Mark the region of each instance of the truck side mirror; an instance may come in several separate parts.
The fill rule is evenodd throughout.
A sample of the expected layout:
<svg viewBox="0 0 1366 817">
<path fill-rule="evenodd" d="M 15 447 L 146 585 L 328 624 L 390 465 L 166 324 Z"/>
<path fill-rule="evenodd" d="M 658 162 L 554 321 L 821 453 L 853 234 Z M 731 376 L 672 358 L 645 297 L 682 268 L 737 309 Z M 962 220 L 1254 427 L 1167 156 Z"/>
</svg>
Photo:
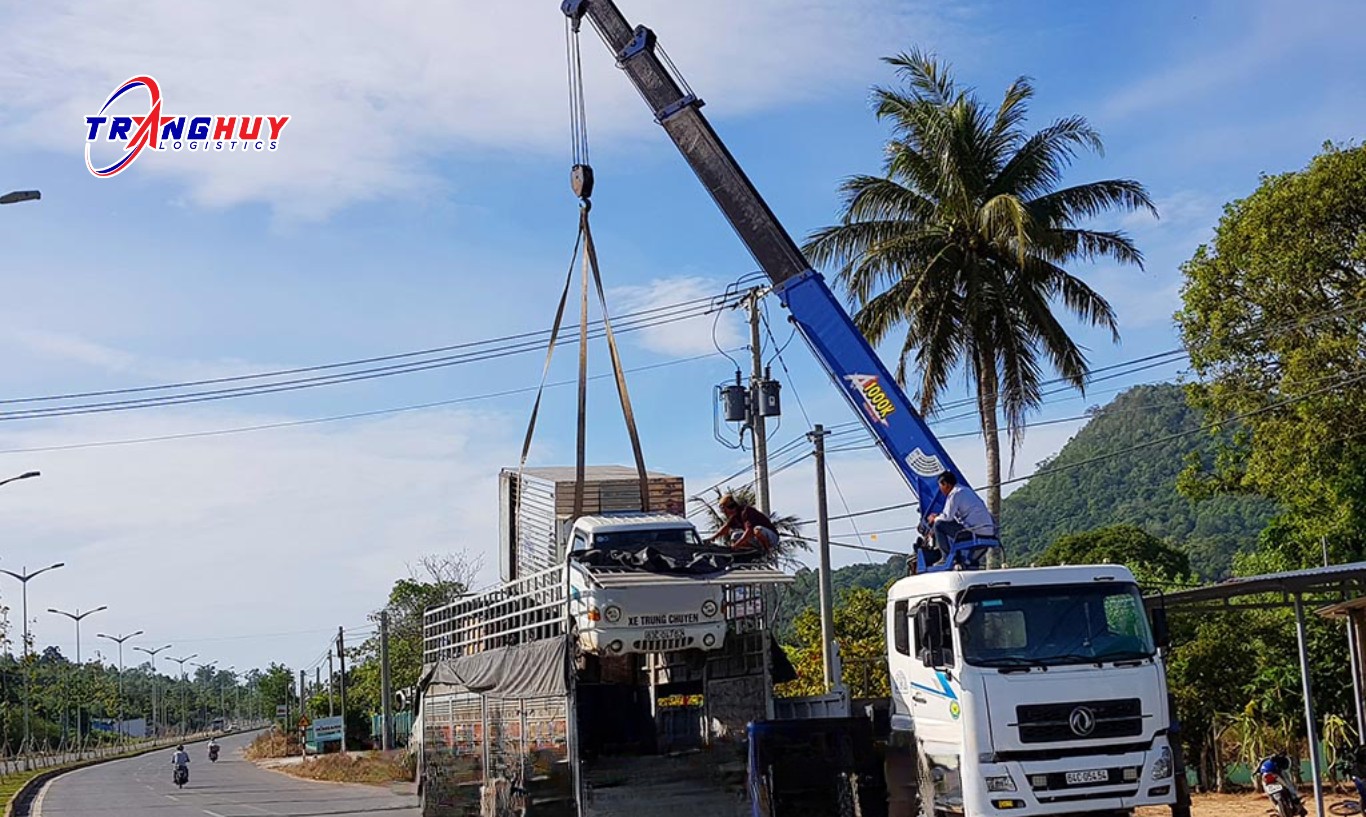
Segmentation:
<svg viewBox="0 0 1366 817">
<path fill-rule="evenodd" d="M 925 667 L 934 667 L 943 665 L 943 644 L 941 624 L 936 608 L 929 604 L 922 604 L 917 611 L 917 628 L 920 638 L 920 645 L 919 658 Z"/>
<path fill-rule="evenodd" d="M 1170 646 L 1170 632 L 1167 617 L 1167 612 L 1164 607 L 1154 607 L 1151 612 L 1151 620 L 1155 644 L 1158 648 L 1165 649 Z"/>
</svg>

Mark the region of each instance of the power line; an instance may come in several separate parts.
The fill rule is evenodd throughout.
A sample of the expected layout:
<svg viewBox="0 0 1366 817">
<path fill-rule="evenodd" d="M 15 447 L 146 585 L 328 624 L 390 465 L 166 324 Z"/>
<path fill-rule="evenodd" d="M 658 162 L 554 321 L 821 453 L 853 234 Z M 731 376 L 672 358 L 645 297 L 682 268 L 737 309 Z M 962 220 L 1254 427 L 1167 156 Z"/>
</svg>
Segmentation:
<svg viewBox="0 0 1366 817">
<path fill-rule="evenodd" d="M 0 412 L 0 421 L 92 414 L 147 408 L 153 408 L 291 391 L 367 380 L 501 358 L 545 348 L 538 343 L 521 343 L 506 348 L 486 350 L 416 363 L 403 364 L 273 383 L 164 396 L 53 407 Z M 706 310 L 635 322 L 617 330 L 619 334 L 657 327 L 706 315 Z M 604 332 L 589 333 L 592 339 L 602 337 Z"/>
<path fill-rule="evenodd" d="M 0 449 L 0 454 L 47 452 L 109 447 L 229 435 L 311 425 L 423 410 L 535 392 L 537 387 L 530 386 L 519 388 L 424 403 L 306 419 L 164 435 L 46 446 Z M 700 355 L 627 369 L 628 374 L 642 372 L 710 359 L 712 354 Z M 547 384 L 547 389 L 577 384 L 577 380 L 564 380 Z M 589 379 L 596 380 L 611 378 L 611 374 L 598 374 Z"/>
</svg>

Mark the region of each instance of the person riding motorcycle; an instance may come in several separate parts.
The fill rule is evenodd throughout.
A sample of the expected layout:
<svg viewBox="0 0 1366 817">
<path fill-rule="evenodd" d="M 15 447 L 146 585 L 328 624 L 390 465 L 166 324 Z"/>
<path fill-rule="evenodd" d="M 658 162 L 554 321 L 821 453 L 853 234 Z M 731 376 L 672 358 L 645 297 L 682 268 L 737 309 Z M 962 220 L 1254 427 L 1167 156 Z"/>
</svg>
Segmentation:
<svg viewBox="0 0 1366 817">
<path fill-rule="evenodd" d="M 208 755 L 211 761 L 216 761 L 220 749 L 219 745 L 214 738 L 211 738 L 208 744 Z"/>
<path fill-rule="evenodd" d="M 190 762 L 190 757 L 185 750 L 183 745 L 179 745 L 173 756 L 172 763 L 175 774 L 183 774 L 186 781 L 188 781 L 188 766 Z"/>
</svg>

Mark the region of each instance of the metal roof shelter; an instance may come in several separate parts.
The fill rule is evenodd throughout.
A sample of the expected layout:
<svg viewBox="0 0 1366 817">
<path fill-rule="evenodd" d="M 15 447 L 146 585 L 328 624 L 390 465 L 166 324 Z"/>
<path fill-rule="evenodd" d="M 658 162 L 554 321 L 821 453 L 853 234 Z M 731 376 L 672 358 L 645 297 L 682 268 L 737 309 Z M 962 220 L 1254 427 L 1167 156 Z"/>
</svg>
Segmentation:
<svg viewBox="0 0 1366 817">
<path fill-rule="evenodd" d="M 1232 579 L 1208 586 L 1149 596 L 1145 600 L 1149 608 L 1164 608 L 1181 612 L 1214 612 L 1253 609 L 1294 608 L 1296 618 L 1299 661 L 1318 817 L 1324 816 L 1324 802 L 1316 722 L 1308 664 L 1304 611 L 1305 604 L 1326 606 L 1318 612 L 1325 615 L 1345 615 L 1349 623 L 1349 646 L 1359 734 L 1363 727 L 1362 692 L 1362 653 L 1358 636 L 1366 629 L 1366 562 Z"/>
</svg>

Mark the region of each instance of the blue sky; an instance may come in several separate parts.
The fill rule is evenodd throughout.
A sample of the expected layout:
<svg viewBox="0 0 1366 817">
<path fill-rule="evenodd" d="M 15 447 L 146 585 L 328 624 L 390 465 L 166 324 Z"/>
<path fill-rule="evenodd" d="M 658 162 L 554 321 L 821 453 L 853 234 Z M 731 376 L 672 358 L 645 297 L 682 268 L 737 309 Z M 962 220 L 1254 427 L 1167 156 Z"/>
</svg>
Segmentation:
<svg viewBox="0 0 1366 817">
<path fill-rule="evenodd" d="M 577 224 L 570 190 L 561 24 L 556 2 L 489 4 L 314 2 L 217 6 L 146 0 L 117 6 L 58 2 L 0 5 L 0 189 L 42 188 L 43 201 L 1 209 L 0 398 L 137 386 L 365 357 L 541 329 L 549 324 Z M 840 178 L 877 169 L 885 131 L 868 113 L 868 87 L 894 80 L 878 57 L 915 46 L 938 53 L 989 100 L 1020 73 L 1035 78 L 1032 126 L 1080 112 L 1103 133 L 1107 154 L 1080 160 L 1068 181 L 1127 176 L 1148 184 L 1163 217 L 1117 216 L 1099 222 L 1131 231 L 1148 257 L 1147 269 L 1079 268 L 1120 312 L 1123 344 L 1079 329 L 1098 367 L 1176 346 L 1169 315 L 1178 305 L 1179 265 L 1209 233 L 1224 203 L 1255 188 L 1258 175 L 1301 167 L 1325 140 L 1355 140 L 1363 133 L 1366 66 L 1359 39 L 1366 13 L 1356 2 L 1075 4 L 969 3 L 620 0 L 628 18 L 654 26 L 730 146 L 790 230 L 799 237 L 833 219 Z M 0 488 L 1 566 L 71 563 L 33 587 L 33 608 L 111 605 L 94 629 L 130 631 L 242 667 L 277 659 L 297 665 L 315 657 L 336 625 L 358 626 L 408 564 L 429 552 L 465 551 L 495 572 L 494 474 L 515 462 L 530 403 L 524 395 L 359 420 L 140 445 L 3 454 L 2 468 L 44 470 L 43 479 Z M 583 45 L 597 190 L 592 217 L 614 310 L 622 312 L 713 294 L 754 268 L 750 259 L 592 34 Z M 446 400 L 536 384 L 542 360 L 533 354 L 328 389 L 170 409 L 0 424 L 0 450 L 29 449 L 267 424 Z M 696 490 L 743 466 L 745 460 L 711 440 L 710 388 L 733 370 L 713 349 L 710 317 L 624 339 L 627 366 L 668 364 L 631 380 L 651 467 L 684 474 Z M 117 178 L 96 180 L 83 167 L 82 122 L 122 80 L 143 72 L 160 80 L 169 113 L 287 113 L 293 116 L 276 155 L 144 156 Z M 804 430 L 799 401 L 815 423 L 852 420 L 799 341 L 788 349 L 782 444 Z M 835 456 L 832 471 L 851 510 L 906 498 L 891 467 L 866 451 Z M 551 391 L 532 459 L 555 464 L 572 458 L 572 389 Z M 595 385 L 589 451 L 597 462 L 629 458 L 609 385 Z M 775 505 L 806 517 L 812 506 L 811 470 L 804 463 L 775 478 Z M 1072 416 L 1129 383 L 1174 376 L 1176 365 L 1099 385 L 1086 397 L 1048 403 L 1040 419 Z M 1080 424 L 1033 429 L 1018 459 L 1018 474 L 1058 449 Z M 980 439 L 955 438 L 950 449 L 969 475 L 981 479 Z M 36 613 L 38 640 L 72 649 L 68 624 Z M 715 324 L 723 347 L 743 345 L 734 314 Z M 561 354 L 552 378 L 572 377 L 572 355 Z M 893 527 L 905 518 L 872 516 L 863 527 Z M 907 543 L 890 534 L 869 545 L 897 550 Z M 972 432 L 969 420 L 940 424 L 945 433 Z M 782 341 L 782 311 L 770 305 Z"/>
</svg>

